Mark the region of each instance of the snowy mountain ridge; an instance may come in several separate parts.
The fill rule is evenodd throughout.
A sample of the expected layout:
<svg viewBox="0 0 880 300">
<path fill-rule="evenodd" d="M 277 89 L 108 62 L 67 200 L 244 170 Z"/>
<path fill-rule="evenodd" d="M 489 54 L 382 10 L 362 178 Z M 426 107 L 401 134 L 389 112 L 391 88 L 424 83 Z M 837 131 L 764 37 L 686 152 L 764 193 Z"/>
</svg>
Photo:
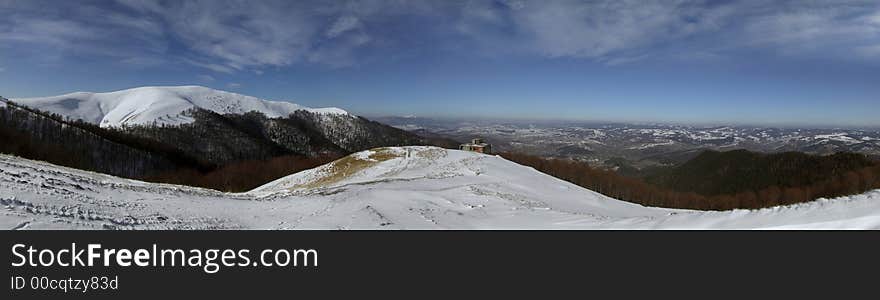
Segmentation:
<svg viewBox="0 0 880 300">
<path fill-rule="evenodd" d="M 310 108 L 288 102 L 266 100 L 244 95 L 197 86 L 157 86 L 155 87 L 142 87 L 104 93 L 78 92 L 63 95 L 48 97 L 10 99 L 15 102 L 32 108 L 57 114 L 74 119 L 78 119 L 105 127 L 120 127 L 126 125 L 149 125 L 155 123 L 159 125 L 176 125 L 194 122 L 184 113 L 193 108 L 199 108 L 222 114 L 242 114 L 253 111 L 260 112 L 271 118 L 285 117 L 298 110 L 302 110 L 322 114 L 348 115 L 347 111 L 337 108 Z"/>
<path fill-rule="evenodd" d="M 0 154 L 0 225 L 9 229 L 366 229 L 746 229 L 750 228 L 821 229 L 880 229 L 880 189 L 864 194 L 759 210 L 699 211 L 646 207 L 613 199 L 495 156 L 431 147 L 388 147 L 359 152 L 332 163 L 285 177 L 246 193 L 223 193 L 211 190 L 173 185 L 149 183 L 67 168 Z"/>
</svg>

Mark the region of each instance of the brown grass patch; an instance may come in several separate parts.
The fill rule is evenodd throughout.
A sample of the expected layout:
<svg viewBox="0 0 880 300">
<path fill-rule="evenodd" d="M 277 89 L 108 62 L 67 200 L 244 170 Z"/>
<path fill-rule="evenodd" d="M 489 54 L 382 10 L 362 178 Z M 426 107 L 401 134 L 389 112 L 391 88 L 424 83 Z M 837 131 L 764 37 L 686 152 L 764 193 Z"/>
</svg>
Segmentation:
<svg viewBox="0 0 880 300">
<path fill-rule="evenodd" d="M 372 149 L 373 153 L 368 156 L 370 160 L 361 159 L 352 155 L 344 157 L 329 164 L 325 174 L 320 178 L 311 182 L 294 186 L 290 189 L 308 189 L 326 186 L 339 182 L 360 171 L 373 166 L 381 162 L 397 158 L 402 156 L 402 154 L 393 152 L 388 148 L 378 148 Z"/>
</svg>

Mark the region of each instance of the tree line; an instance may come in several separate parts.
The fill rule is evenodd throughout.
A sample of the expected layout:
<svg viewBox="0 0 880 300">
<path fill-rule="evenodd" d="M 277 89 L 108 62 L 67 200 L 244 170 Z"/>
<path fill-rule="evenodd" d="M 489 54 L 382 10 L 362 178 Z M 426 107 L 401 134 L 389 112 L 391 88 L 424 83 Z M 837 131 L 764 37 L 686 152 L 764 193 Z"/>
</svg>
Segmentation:
<svg viewBox="0 0 880 300">
<path fill-rule="evenodd" d="M 840 178 L 846 173 L 875 165 L 876 164 L 863 154 L 841 152 L 830 155 L 811 155 L 799 152 L 761 153 L 744 150 L 720 151 L 706 150 L 681 165 L 657 171 L 644 179 L 649 183 L 683 192 L 693 192 L 709 196 L 739 193 L 750 190 L 759 190 L 775 186 L 782 188 L 791 187 L 810 186 L 834 178 Z"/>
<path fill-rule="evenodd" d="M 169 146 L 153 141 L 102 128 L 80 121 L 67 120 L 59 115 L 44 113 L 8 102 L 0 110 L 0 153 L 8 153 L 31 159 L 40 160 L 64 166 L 130 178 L 135 178 L 147 174 L 185 167 L 200 169 L 209 167 Z"/>
<path fill-rule="evenodd" d="M 105 128 L 80 120 L 74 120 L 58 115 L 3 101 L 6 105 L 0 109 L 0 153 L 14 154 L 25 158 L 46 161 L 58 165 L 146 181 L 194 186 L 229 192 L 241 192 L 249 190 L 276 179 L 335 160 L 345 153 L 328 152 L 310 156 L 299 154 L 278 155 L 262 159 L 246 159 L 223 164 L 217 164 L 193 156 L 180 149 L 165 142 L 131 133 L 126 129 Z M 161 131 L 170 132 L 171 127 L 154 127 Z"/>
<path fill-rule="evenodd" d="M 875 189 L 880 188 L 880 164 L 874 163 L 873 165 L 845 172 L 838 176 L 800 186 L 773 186 L 752 190 L 745 190 L 735 193 L 711 195 L 704 195 L 693 192 L 683 192 L 647 183 L 640 179 L 621 176 L 613 171 L 594 168 L 587 163 L 569 160 L 548 158 L 516 153 L 502 153 L 501 156 L 516 163 L 532 167 L 544 173 L 614 198 L 643 205 L 659 207 L 706 210 L 754 209 L 812 201 L 819 198 L 829 198 L 856 194 Z"/>
<path fill-rule="evenodd" d="M 275 180 L 304 170 L 309 169 L 331 162 L 341 156 L 337 155 L 324 155 L 313 157 L 309 157 L 298 155 L 288 155 L 264 160 L 253 160 L 241 161 L 228 164 L 211 171 L 205 172 L 189 168 L 185 168 L 164 172 L 141 178 L 143 180 L 151 182 L 168 183 L 206 188 L 228 192 L 243 192 L 248 191 Z"/>
</svg>

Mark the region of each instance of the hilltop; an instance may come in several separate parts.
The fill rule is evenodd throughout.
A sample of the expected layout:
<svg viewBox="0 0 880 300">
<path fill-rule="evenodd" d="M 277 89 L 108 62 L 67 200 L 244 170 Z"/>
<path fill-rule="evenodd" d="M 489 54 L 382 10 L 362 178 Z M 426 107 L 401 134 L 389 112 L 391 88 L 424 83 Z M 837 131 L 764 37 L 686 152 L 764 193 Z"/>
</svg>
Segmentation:
<svg viewBox="0 0 880 300">
<path fill-rule="evenodd" d="M 767 228 L 783 227 L 824 229 L 847 228 L 880 229 L 880 190 L 859 195 L 767 209 L 711 212 L 647 207 L 610 198 L 499 157 L 432 147 L 388 147 L 359 152 L 325 165 L 288 176 L 246 193 L 223 193 L 211 190 L 174 185 L 146 183 L 62 167 L 0 154 L 0 202 L 7 208 L 0 213 L 0 225 L 13 229 L 304 229 L 530 229 Z"/>
</svg>

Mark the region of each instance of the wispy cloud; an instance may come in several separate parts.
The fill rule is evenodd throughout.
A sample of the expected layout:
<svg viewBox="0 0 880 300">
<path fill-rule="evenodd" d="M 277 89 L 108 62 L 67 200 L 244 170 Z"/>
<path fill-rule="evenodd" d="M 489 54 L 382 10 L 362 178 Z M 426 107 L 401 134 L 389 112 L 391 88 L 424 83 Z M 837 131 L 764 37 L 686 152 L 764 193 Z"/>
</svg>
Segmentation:
<svg viewBox="0 0 880 300">
<path fill-rule="evenodd" d="M 755 47 L 767 47 L 774 48 L 783 53 L 790 53 L 795 54 L 807 52 L 818 53 L 822 55 L 851 55 L 863 48 L 864 43 L 875 43 L 880 42 L 880 23 L 875 20 L 880 13 L 880 7 L 877 3 L 852 1 L 854 2 L 826 3 L 819 4 L 808 2 L 798 6 L 776 8 L 770 13 L 751 16 L 743 26 L 744 39 L 747 45 Z"/>
<path fill-rule="evenodd" d="M 361 29 L 361 19 L 350 12 L 352 6 L 286 1 L 228 1 L 159 2 L 121 1 L 132 10 L 161 19 L 167 30 L 166 34 L 181 42 L 198 57 L 186 60 L 192 64 L 219 72 L 230 73 L 238 70 L 288 66 L 295 63 L 310 62 L 334 66 L 351 64 L 354 60 L 355 48 L 363 46 L 371 40 Z"/>
<path fill-rule="evenodd" d="M 211 82 L 215 81 L 215 78 L 212 76 L 204 74 L 201 74 L 196 77 L 201 81 L 206 82 Z"/>
<path fill-rule="evenodd" d="M 509 14 L 516 29 L 532 37 L 521 41 L 536 52 L 552 57 L 581 57 L 611 64 L 618 62 L 631 62 L 633 57 L 644 58 L 645 54 L 655 58 L 675 57 L 681 60 L 681 52 L 710 53 L 717 58 L 717 51 L 730 52 L 764 50 L 791 56 L 807 54 L 833 59 L 848 59 L 854 55 L 871 56 L 872 45 L 880 44 L 880 4 L 875 1 L 758 1 L 722 2 L 700 1 L 670 1 L 666 2 L 628 1 L 577 3 L 562 1 L 552 1 L 529 6 L 530 2 L 522 9 L 515 9 Z M 701 54 L 693 58 L 706 58 Z"/>
<path fill-rule="evenodd" d="M 156 55 L 152 55 L 150 56 L 138 56 L 128 57 L 121 60 L 119 62 L 126 65 L 137 67 L 150 67 L 163 65 L 169 62 L 166 58 Z"/>
<path fill-rule="evenodd" d="M 671 43 L 691 36 L 721 30 L 724 17 L 731 13 L 724 7 L 709 8 L 693 2 L 679 1 L 656 2 L 652 1 L 544 1 L 538 2 L 508 1 L 502 6 L 485 3 L 481 5 L 469 5 L 456 27 L 475 41 L 488 41 L 488 48 L 516 46 L 521 50 L 553 58 L 564 57 L 593 59 L 613 64 L 627 62 L 646 57 L 646 53 L 633 54 L 633 52 L 664 43 Z"/>
<path fill-rule="evenodd" d="M 243 85 L 239 83 L 231 82 L 233 83 L 228 83 L 227 86 L 228 88 L 235 89 L 242 87 Z"/>
<path fill-rule="evenodd" d="M 327 30 L 325 34 L 327 38 L 334 38 L 347 31 L 355 29 L 359 27 L 360 23 L 358 18 L 351 16 L 342 16 L 336 20 L 331 27 Z"/>
<path fill-rule="evenodd" d="M 64 3 L 37 0 L 32 1 L 0 3 L 0 8 L 11 13 L 0 19 L 0 42 L 41 46 L 49 50 L 72 54 L 84 54 L 117 57 L 120 63 L 135 65 L 147 65 L 148 57 L 162 56 L 167 63 L 183 62 L 217 72 L 232 73 L 241 70 L 285 66 L 300 62 L 339 65 L 338 60 L 350 64 L 356 52 L 352 49 L 366 45 L 371 39 L 360 29 L 361 19 L 349 12 L 349 7 L 326 4 L 284 1 L 198 1 L 178 2 L 118 0 L 119 6 L 90 3 Z M 182 49 L 169 49 L 169 43 L 181 45 Z"/>
<path fill-rule="evenodd" d="M 162 36 L 161 25 L 150 20 L 99 7 L 84 5 L 75 5 L 71 6 L 59 5 L 55 2 L 34 1 L 18 2 L 13 1 L 0 4 L 0 8 L 8 12 L 0 22 L 0 42 L 49 47 L 56 51 L 63 51 L 78 54 L 92 54 L 124 58 L 142 56 L 149 54 L 164 53 L 167 48 L 167 42 Z"/>
<path fill-rule="evenodd" d="M 236 69 L 227 65 L 220 64 L 214 63 L 209 63 L 201 62 L 187 58 L 182 58 L 181 61 L 188 64 L 198 67 L 221 73 L 225 73 L 230 74 L 235 73 Z"/>
<path fill-rule="evenodd" d="M 601 61 L 609 66 L 623 65 L 637 62 L 651 57 L 650 55 L 644 54 L 645 55 L 629 56 L 621 56 L 611 57 Z"/>
<path fill-rule="evenodd" d="M 368 55 L 391 55 L 414 48 L 449 49 L 463 53 L 479 53 L 495 56 L 509 54 L 592 60 L 609 65 L 627 64 L 667 57 L 683 57 L 676 52 L 702 53 L 735 52 L 744 49 L 768 50 L 785 54 L 809 53 L 834 58 L 854 56 L 875 57 L 873 47 L 880 44 L 880 5 L 875 1 L 775 1 L 765 0 L 731 1 L 676 0 L 666 1 L 618 0 L 581 1 L 551 0 L 546 1 L 488 0 L 458 1 L 331 1 L 327 2 L 270 0 L 257 2 L 240 0 L 191 1 L 116 0 L 116 5 L 35 0 L 0 2 L 0 9 L 9 13 L 0 20 L 0 44 L 23 44 L 40 47 L 57 55 L 76 54 L 106 56 L 121 64 L 144 66 L 183 63 L 219 73 L 253 72 L 302 63 L 342 67 L 356 65 Z M 412 26 L 412 18 L 425 22 L 426 26 Z"/>
</svg>

